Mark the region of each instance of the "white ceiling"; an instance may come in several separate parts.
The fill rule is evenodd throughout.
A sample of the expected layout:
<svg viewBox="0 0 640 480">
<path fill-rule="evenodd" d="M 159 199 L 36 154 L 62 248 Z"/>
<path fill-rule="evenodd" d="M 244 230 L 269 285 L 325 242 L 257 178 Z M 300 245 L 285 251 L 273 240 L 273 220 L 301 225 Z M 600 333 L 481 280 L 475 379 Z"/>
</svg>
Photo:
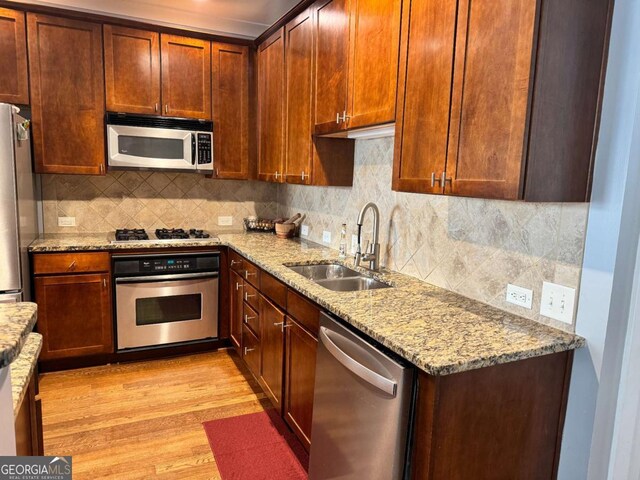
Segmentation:
<svg viewBox="0 0 640 480">
<path fill-rule="evenodd" d="M 277 20 L 299 2 L 299 0 L 104 0 L 19 0 L 23 3 L 28 3 L 66 8 L 94 13 L 99 13 L 173 27 L 216 34 L 255 39 Z"/>
</svg>

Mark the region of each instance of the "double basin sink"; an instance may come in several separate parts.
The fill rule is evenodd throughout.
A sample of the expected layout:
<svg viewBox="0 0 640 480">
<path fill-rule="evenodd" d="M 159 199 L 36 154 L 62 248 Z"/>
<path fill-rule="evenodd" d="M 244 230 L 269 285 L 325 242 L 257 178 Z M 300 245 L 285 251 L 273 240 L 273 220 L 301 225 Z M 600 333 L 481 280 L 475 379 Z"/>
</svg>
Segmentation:
<svg viewBox="0 0 640 480">
<path fill-rule="evenodd" d="M 380 281 L 368 275 L 359 272 L 339 264 L 316 264 L 314 265 L 292 265 L 287 267 L 295 272 L 311 280 L 317 284 L 332 291 L 346 292 L 379 289 L 392 287 L 390 285 Z"/>
</svg>

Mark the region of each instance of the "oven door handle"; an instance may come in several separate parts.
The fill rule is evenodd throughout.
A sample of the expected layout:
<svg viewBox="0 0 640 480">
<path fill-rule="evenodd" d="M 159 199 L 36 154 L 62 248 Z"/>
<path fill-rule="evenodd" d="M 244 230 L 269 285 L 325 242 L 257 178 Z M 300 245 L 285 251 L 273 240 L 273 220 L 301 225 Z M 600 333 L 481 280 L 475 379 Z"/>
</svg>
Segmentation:
<svg viewBox="0 0 640 480">
<path fill-rule="evenodd" d="M 115 281 L 116 284 L 133 283 L 148 283 L 164 281 L 173 281 L 195 279 L 214 278 L 218 278 L 219 274 L 216 272 L 200 272 L 202 273 L 179 274 L 156 275 L 133 277 L 118 277 Z"/>
</svg>

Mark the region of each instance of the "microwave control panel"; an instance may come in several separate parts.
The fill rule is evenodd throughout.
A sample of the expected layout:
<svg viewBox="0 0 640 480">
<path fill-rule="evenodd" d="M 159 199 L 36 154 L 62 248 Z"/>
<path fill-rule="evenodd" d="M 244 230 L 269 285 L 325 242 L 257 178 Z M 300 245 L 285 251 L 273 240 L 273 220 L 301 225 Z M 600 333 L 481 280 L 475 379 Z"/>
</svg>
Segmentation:
<svg viewBox="0 0 640 480">
<path fill-rule="evenodd" d="M 212 164 L 212 134 L 208 133 L 197 133 L 198 164 Z"/>
</svg>

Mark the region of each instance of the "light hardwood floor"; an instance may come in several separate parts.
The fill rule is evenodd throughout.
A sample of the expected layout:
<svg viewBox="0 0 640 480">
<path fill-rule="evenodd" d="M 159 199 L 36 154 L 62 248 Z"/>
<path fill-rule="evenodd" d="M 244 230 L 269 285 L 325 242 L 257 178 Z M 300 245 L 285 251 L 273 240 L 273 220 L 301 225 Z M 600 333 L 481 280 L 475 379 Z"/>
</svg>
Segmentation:
<svg viewBox="0 0 640 480">
<path fill-rule="evenodd" d="M 107 366 L 44 374 L 39 378 L 43 410 L 45 455 L 73 455 L 74 480 L 87 479 L 216 479 L 220 478 L 202 426 L 203 421 L 261 411 L 267 400 L 256 382 L 229 350 L 169 359 Z"/>
</svg>

